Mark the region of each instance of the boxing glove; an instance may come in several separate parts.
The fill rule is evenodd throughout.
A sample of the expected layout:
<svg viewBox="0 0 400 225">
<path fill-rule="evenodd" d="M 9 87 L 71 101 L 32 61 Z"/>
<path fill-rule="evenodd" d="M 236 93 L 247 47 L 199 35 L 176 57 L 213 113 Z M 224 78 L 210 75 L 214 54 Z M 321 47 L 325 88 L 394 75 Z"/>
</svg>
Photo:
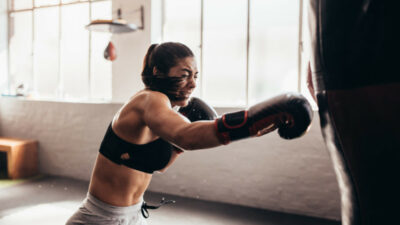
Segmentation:
<svg viewBox="0 0 400 225">
<path fill-rule="evenodd" d="M 296 93 L 286 93 L 288 94 L 283 94 L 257 104 L 251 107 L 247 110 L 240 111 L 232 113 L 228 113 L 215 120 L 215 127 L 218 137 L 222 144 L 228 144 L 229 142 L 253 136 L 259 133 L 264 134 L 263 132 L 278 129 L 278 133 L 282 138 L 291 139 L 299 137 L 305 133 L 310 125 L 313 116 L 313 112 L 311 106 L 305 97 Z"/>
<path fill-rule="evenodd" d="M 192 97 L 189 101 L 187 106 L 183 107 L 182 107 L 177 111 L 186 117 L 192 122 L 194 122 L 200 120 L 213 120 L 217 118 L 218 116 L 215 110 L 201 99 L 196 97 Z"/>
</svg>

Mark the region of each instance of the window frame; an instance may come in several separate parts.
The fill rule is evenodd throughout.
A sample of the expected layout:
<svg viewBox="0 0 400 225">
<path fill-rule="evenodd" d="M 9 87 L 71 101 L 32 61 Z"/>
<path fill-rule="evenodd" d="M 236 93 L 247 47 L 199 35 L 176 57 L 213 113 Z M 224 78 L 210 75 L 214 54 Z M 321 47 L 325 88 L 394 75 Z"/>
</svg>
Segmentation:
<svg viewBox="0 0 400 225">
<path fill-rule="evenodd" d="M 297 91 L 302 93 L 302 81 L 303 59 L 303 28 L 304 6 L 304 0 L 299 0 L 299 9 L 298 32 L 298 43 L 297 58 L 298 56 L 297 77 L 298 80 L 297 85 Z M 249 52 L 251 39 L 250 36 L 250 26 L 251 22 L 250 20 L 251 0 L 247 0 L 247 18 L 246 51 L 246 70 L 245 99 L 245 106 L 239 106 L 236 105 L 232 106 L 227 106 L 228 108 L 237 107 L 248 107 L 250 102 L 249 85 L 250 87 L 249 76 Z M 200 55 L 199 57 L 200 61 L 199 70 L 203 72 L 203 41 L 204 33 L 203 35 L 204 25 L 204 0 L 200 0 L 201 9 L 200 10 L 200 41 L 199 45 L 200 51 Z M 166 17 L 165 19 L 166 11 L 165 2 L 166 0 L 162 0 L 162 23 L 161 40 L 165 42 L 165 31 Z M 203 76 L 200 76 L 198 82 L 199 82 L 200 92 L 199 90 L 200 97 L 204 97 L 204 87 Z"/>
<path fill-rule="evenodd" d="M 89 21 L 92 20 L 92 3 L 103 2 L 111 2 L 114 0 L 76 0 L 72 2 L 63 3 L 62 0 L 58 0 L 58 4 L 51 4 L 47 5 L 35 6 L 35 0 L 31 0 L 32 2 L 32 7 L 28 8 L 14 10 L 13 5 L 15 0 L 7 0 L 6 8 L 7 8 L 7 65 L 8 71 L 6 76 L 7 88 L 7 95 L 12 95 L 10 82 L 12 78 L 10 71 L 11 66 L 10 53 L 10 37 L 11 23 L 10 25 L 11 18 L 11 14 L 16 13 L 30 11 L 32 15 L 32 34 L 34 34 L 34 30 L 35 28 L 34 24 L 35 22 L 34 18 L 35 16 L 34 11 L 38 9 L 48 8 L 55 7 L 59 7 L 59 11 L 61 12 L 63 6 L 66 6 L 80 4 L 88 4 L 88 13 Z M 87 96 L 83 98 L 73 99 L 64 98 L 63 94 L 59 91 L 62 80 L 60 68 L 60 59 L 61 53 L 60 48 L 58 51 L 58 60 L 59 62 L 57 76 L 57 93 L 55 97 L 45 98 L 34 96 L 33 99 L 38 100 L 46 100 L 62 102 L 111 102 L 112 97 L 105 99 L 98 99 L 92 97 L 92 76 L 91 72 L 92 54 L 92 31 L 87 31 L 89 32 L 88 37 L 88 69 L 87 74 L 88 78 L 87 87 Z M 33 50 L 34 42 L 34 36 L 32 36 L 32 43 L 31 56 L 30 58 L 32 65 L 30 76 L 31 76 L 34 84 L 34 78 L 34 48 Z M 59 28 L 61 31 L 61 21 L 62 15 L 60 12 L 58 15 L 59 22 L 60 20 Z M 58 40 L 59 47 L 60 47 L 61 43 L 61 34 Z"/>
</svg>

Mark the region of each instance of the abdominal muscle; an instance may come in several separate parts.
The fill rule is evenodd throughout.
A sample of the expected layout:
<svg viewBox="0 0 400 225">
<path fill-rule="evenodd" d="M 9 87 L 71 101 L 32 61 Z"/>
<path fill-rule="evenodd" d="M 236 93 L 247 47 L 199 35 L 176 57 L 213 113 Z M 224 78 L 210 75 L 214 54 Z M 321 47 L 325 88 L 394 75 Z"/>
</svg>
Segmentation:
<svg viewBox="0 0 400 225">
<path fill-rule="evenodd" d="M 129 206 L 140 202 L 145 191 L 150 183 L 152 175 L 147 173 L 132 169 L 122 165 L 115 164 L 101 154 L 98 155 L 89 186 L 89 193 L 105 203 L 117 206 Z"/>
</svg>

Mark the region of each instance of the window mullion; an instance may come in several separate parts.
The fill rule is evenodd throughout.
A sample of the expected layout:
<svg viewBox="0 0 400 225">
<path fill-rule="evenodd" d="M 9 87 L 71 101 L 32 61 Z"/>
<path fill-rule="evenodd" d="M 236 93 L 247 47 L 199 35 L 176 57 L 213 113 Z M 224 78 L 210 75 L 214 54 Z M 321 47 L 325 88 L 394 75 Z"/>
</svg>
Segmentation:
<svg viewBox="0 0 400 225">
<path fill-rule="evenodd" d="M 298 46 L 298 92 L 301 92 L 301 85 L 302 63 L 302 59 L 303 43 L 302 36 L 303 18 L 303 0 L 300 0 L 299 3 L 299 24 L 298 28 L 299 30 L 299 34 L 298 39 L 299 37 Z"/>
<path fill-rule="evenodd" d="M 250 39 L 250 1 L 252 0 L 247 0 L 247 28 L 246 47 L 246 86 L 245 88 L 246 92 L 246 96 L 245 103 L 247 107 L 249 104 L 249 57 Z"/>
<path fill-rule="evenodd" d="M 203 99 L 204 97 L 204 89 L 203 80 L 204 75 L 203 71 L 203 34 L 204 16 L 204 0 L 201 0 L 200 20 L 200 71 L 202 71 L 202 73 L 199 80 L 200 84 L 200 95 Z"/>
<path fill-rule="evenodd" d="M 91 62 L 92 46 L 91 47 L 92 40 L 91 42 L 92 33 L 93 32 L 89 31 L 89 35 L 88 36 L 89 40 L 89 44 L 88 49 L 89 50 L 88 55 L 88 98 L 91 99 L 92 99 L 92 94 L 91 73 Z M 89 0 L 89 21 L 91 21 L 92 13 L 91 15 L 92 8 L 92 4 Z"/>
<path fill-rule="evenodd" d="M 31 74 L 33 87 L 33 91 L 36 95 L 38 93 L 37 86 L 37 79 L 35 75 L 36 75 L 34 71 L 35 67 L 35 59 L 34 61 L 35 53 L 35 7 L 34 9 L 35 0 L 32 0 L 32 5 L 33 7 L 31 12 L 32 18 L 32 38 L 31 57 L 30 56 L 31 63 Z M 13 0 L 14 3 L 15 0 Z"/>
<path fill-rule="evenodd" d="M 7 85 L 7 94 L 11 94 L 11 86 L 10 82 L 11 78 L 10 71 L 11 66 L 10 59 L 10 32 L 11 28 L 10 24 L 11 14 L 12 9 L 14 9 L 14 0 L 10 1 L 7 1 L 6 5 L 7 9 L 7 23 L 8 27 L 7 32 L 7 70 L 7 81 L 6 79 Z M 8 6 L 10 5 L 7 5 L 11 3 L 11 7 Z M 12 29 L 14 29 L 13 27 Z"/>
<path fill-rule="evenodd" d="M 161 19 L 161 40 L 164 41 L 165 39 L 165 19 L 166 21 L 165 16 L 165 1 L 167 0 L 162 0 L 161 3 L 161 14 L 162 12 Z"/>
</svg>

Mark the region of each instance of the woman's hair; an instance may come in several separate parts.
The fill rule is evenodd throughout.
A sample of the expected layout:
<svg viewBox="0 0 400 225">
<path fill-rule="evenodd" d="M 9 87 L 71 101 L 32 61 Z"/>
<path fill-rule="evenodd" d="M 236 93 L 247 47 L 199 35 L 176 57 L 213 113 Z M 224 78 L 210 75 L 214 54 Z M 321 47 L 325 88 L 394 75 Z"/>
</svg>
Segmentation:
<svg viewBox="0 0 400 225">
<path fill-rule="evenodd" d="M 144 58 L 142 76 L 147 76 L 156 75 L 158 74 L 153 74 L 153 68 L 155 67 L 159 73 L 166 76 L 169 72 L 170 68 L 177 65 L 178 60 L 188 57 L 193 57 L 194 55 L 192 51 L 185 45 L 180 43 L 174 42 L 168 42 L 160 44 L 152 44 L 149 48 Z"/>
<path fill-rule="evenodd" d="M 183 84 L 183 78 L 179 77 L 169 77 L 168 74 L 171 68 L 177 65 L 178 61 L 187 57 L 194 57 L 193 52 L 185 45 L 180 43 L 174 42 L 168 42 L 160 44 L 152 44 L 149 48 L 144 58 L 142 76 L 142 80 L 146 88 L 154 91 L 158 91 L 163 93 L 167 95 L 171 100 L 181 100 L 185 97 L 181 95 L 180 90 Z M 153 74 L 154 68 L 157 70 L 157 74 Z"/>
</svg>

